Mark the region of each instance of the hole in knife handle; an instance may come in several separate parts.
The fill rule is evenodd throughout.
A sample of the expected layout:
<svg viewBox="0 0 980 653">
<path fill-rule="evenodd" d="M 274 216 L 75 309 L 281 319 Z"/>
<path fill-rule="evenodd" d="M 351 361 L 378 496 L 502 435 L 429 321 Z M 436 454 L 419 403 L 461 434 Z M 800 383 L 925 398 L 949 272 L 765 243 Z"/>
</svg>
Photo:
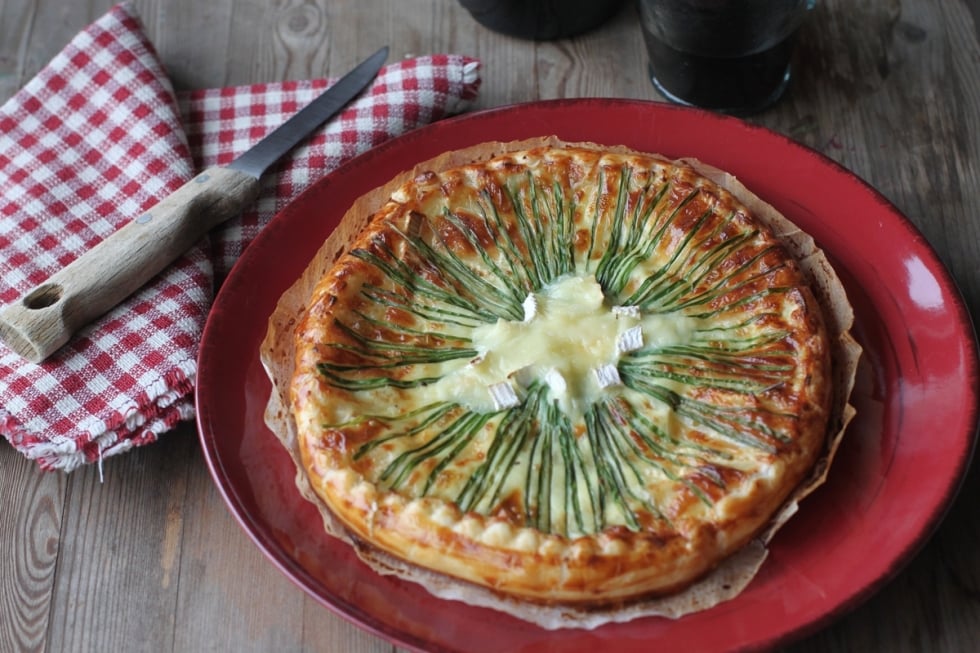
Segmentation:
<svg viewBox="0 0 980 653">
<path fill-rule="evenodd" d="M 26 308 L 32 310 L 38 310 L 49 307 L 56 303 L 61 297 L 63 288 L 57 284 L 46 284 L 39 287 L 23 298 L 23 303 Z"/>
</svg>

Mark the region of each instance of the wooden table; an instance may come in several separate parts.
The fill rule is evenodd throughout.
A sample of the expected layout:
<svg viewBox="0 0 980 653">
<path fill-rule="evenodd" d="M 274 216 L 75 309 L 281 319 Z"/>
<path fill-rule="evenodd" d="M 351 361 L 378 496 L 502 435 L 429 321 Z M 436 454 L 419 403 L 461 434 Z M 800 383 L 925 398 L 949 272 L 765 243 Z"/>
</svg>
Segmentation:
<svg viewBox="0 0 980 653">
<path fill-rule="evenodd" d="M 0 651 L 254 650 L 389 651 L 394 647 L 333 615 L 307 596 L 271 566 L 234 521 L 209 477 L 192 424 L 185 424 L 155 444 L 106 461 L 103 483 L 95 466 L 65 474 L 40 472 L 5 442 L 0 443 Z M 958 0 L 821 0 L 801 38 L 796 86 L 778 106 L 750 119 L 813 147 L 857 173 L 895 203 L 921 230 L 957 278 L 973 316 L 980 315 L 980 57 L 977 5 Z M 542 43 L 515 40 L 484 30 L 451 0 L 208 0 L 138 0 L 135 4 L 177 87 L 190 88 L 338 74 L 381 44 L 390 44 L 393 56 L 439 52 L 469 53 L 484 61 L 480 108 L 554 97 L 601 96 L 660 99 L 648 80 L 636 10 L 629 4 L 603 28 L 577 39 Z M 923 550 L 890 584 L 853 612 L 786 651 L 977 651 L 980 647 L 980 474 L 975 465 L 945 521 Z M 110 0 L 70 3 L 51 0 L 8 0 L 0 4 L 0 101 L 10 96 L 39 70 L 74 34 L 110 7 Z"/>
</svg>

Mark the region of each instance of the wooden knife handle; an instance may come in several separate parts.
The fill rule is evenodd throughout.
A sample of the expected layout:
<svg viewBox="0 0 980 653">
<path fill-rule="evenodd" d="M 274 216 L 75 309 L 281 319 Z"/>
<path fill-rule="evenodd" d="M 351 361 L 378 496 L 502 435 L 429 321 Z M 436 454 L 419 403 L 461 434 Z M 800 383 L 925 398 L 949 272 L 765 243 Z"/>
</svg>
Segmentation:
<svg viewBox="0 0 980 653">
<path fill-rule="evenodd" d="M 259 180 L 248 174 L 222 167 L 213 167 L 202 172 L 148 211 L 126 224 L 97 245 L 0 312 L 0 338 L 13 350 L 30 361 L 38 363 L 65 344 L 76 331 L 116 306 L 189 249 L 213 227 L 238 213 L 256 197 L 260 186 Z"/>
</svg>

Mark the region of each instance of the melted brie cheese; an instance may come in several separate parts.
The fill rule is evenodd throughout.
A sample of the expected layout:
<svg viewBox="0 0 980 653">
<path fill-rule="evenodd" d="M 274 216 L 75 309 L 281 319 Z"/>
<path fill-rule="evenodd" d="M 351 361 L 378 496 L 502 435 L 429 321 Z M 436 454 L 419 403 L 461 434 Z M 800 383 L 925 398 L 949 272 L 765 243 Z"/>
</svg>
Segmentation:
<svg viewBox="0 0 980 653">
<path fill-rule="evenodd" d="M 621 356 L 631 350 L 622 346 L 623 340 L 635 340 L 638 327 L 642 335 L 643 346 L 663 347 L 688 342 L 700 320 L 679 313 L 643 315 L 632 307 L 609 306 L 594 276 L 566 275 L 532 295 L 534 301 L 525 301 L 526 316 L 523 321 L 500 320 L 474 329 L 471 342 L 479 353 L 473 360 L 420 391 L 421 403 L 452 400 L 478 412 L 493 412 L 501 407 L 493 396 L 500 393 L 500 384 L 509 384 L 519 397 L 534 380 L 544 381 L 564 412 L 575 422 L 605 392 L 614 391 L 615 385 L 604 386 L 596 372 L 607 366 L 615 367 Z"/>
</svg>

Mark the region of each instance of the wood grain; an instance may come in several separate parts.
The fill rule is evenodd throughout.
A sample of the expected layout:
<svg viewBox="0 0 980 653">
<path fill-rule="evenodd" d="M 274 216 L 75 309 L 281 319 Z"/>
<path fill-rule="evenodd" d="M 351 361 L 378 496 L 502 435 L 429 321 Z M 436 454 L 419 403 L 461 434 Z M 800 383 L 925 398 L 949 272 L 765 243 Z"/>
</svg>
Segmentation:
<svg viewBox="0 0 980 653">
<path fill-rule="evenodd" d="M 45 649 L 49 615 L 59 556 L 61 552 L 61 530 L 68 479 L 63 476 L 37 474 L 33 463 L 17 456 L 10 445 L 4 442 L 0 444 L 0 515 L 0 577 L 0 651 L 40 651 Z"/>
<path fill-rule="evenodd" d="M 58 565 L 58 580 L 51 601 L 52 616 L 48 643 L 50 650 L 126 650 L 136 642 L 147 650 L 172 649 L 175 627 L 172 616 L 178 590 L 166 565 L 174 558 L 167 538 L 169 505 L 186 499 L 188 469 L 183 463 L 194 443 L 185 429 L 185 435 L 173 434 L 166 447 L 124 460 L 106 470 L 102 481 L 95 466 L 84 468 L 70 478 Z"/>
<path fill-rule="evenodd" d="M 186 424 L 153 445 L 105 461 L 103 483 L 94 465 L 65 476 L 40 472 L 5 443 L 0 443 L 0 651 L 191 650 L 390 652 L 396 647 L 355 627 L 302 593 L 268 562 L 231 517 L 208 474 L 191 424 Z M 781 132 L 837 161 L 871 184 L 915 223 L 953 273 L 975 320 L 980 314 L 980 72 L 976 3 L 958 0 L 821 0 L 801 34 L 791 91 L 781 103 L 749 120 Z M 660 99 L 650 84 L 635 10 L 630 2 L 603 28 L 572 40 L 534 44 L 484 30 L 452 0 L 138 0 L 134 3 L 177 88 L 195 88 L 340 74 L 380 45 L 391 45 L 392 58 L 443 51 L 472 54 L 484 61 L 478 109 L 546 98 L 600 96 Z M 975 465 L 944 522 L 915 558 L 889 584 L 846 614 L 781 649 L 794 652 L 915 651 L 973 652 L 980 637 L 980 473 Z M 8 0 L 0 5 L 0 100 L 14 94 L 80 29 L 109 8 L 114 0 L 76 2 Z"/>
<path fill-rule="evenodd" d="M 4 8 L 3 19 L 0 23 L 0 42 L 6 44 L 0 57 L 0 97 L 6 98 L 15 93 L 29 77 L 29 72 L 25 68 L 28 64 L 28 53 L 32 42 L 33 28 L 37 11 L 34 3 L 21 3 L 16 7 Z"/>
</svg>

